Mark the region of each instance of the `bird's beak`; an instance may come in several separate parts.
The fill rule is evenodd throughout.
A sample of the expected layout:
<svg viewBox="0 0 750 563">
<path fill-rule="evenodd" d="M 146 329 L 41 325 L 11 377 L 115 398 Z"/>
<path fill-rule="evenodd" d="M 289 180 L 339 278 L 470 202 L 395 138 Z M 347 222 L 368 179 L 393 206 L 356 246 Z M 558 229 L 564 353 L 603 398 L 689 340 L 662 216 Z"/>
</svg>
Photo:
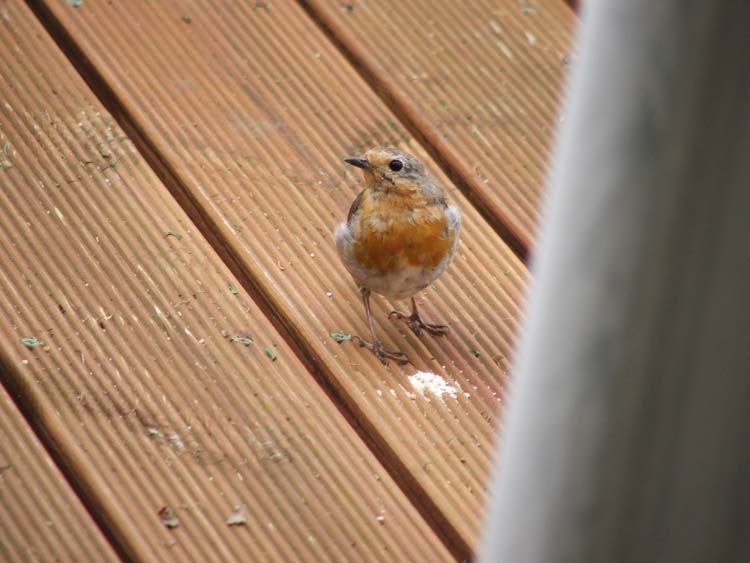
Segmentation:
<svg viewBox="0 0 750 563">
<path fill-rule="evenodd" d="M 344 159 L 345 162 L 351 165 L 368 171 L 372 169 L 371 165 L 367 159 L 363 157 L 349 157 Z"/>
</svg>

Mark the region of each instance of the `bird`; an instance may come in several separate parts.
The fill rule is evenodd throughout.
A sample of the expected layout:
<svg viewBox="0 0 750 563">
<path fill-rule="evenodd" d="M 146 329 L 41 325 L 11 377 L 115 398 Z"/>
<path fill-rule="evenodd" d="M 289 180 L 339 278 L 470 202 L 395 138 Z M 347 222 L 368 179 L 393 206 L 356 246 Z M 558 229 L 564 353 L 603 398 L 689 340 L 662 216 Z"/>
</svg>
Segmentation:
<svg viewBox="0 0 750 563">
<path fill-rule="evenodd" d="M 448 326 L 428 323 L 421 318 L 414 295 L 436 280 L 446 269 L 454 257 L 459 241 L 461 218 L 458 208 L 448 204 L 444 189 L 418 158 L 395 147 L 376 147 L 368 150 L 361 156 L 343 158 L 345 162 L 362 170 L 365 188 L 354 198 L 346 220 L 335 228 L 334 237 L 338 255 L 359 289 L 366 313 L 371 340 L 355 336 L 361 345 L 371 350 L 385 366 L 390 358 L 399 364 L 411 363 L 408 355 L 400 351 L 387 349 L 376 335 L 369 298 L 373 292 L 391 300 L 411 299 L 411 314 L 393 310 L 387 317 L 403 320 L 418 337 L 423 331 L 436 336 L 445 336 Z"/>
</svg>

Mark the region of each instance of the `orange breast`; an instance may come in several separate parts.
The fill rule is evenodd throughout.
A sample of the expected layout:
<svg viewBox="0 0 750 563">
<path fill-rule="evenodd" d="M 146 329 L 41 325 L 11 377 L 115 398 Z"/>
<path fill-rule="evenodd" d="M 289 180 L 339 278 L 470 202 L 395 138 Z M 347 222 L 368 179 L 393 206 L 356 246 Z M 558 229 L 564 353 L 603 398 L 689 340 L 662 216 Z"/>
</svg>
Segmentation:
<svg viewBox="0 0 750 563">
<path fill-rule="evenodd" d="M 408 201 L 400 201 L 392 202 L 387 199 L 382 201 L 367 201 L 363 203 L 360 215 L 361 219 L 355 232 L 354 255 L 363 267 L 380 272 L 397 271 L 407 266 L 434 268 L 443 260 L 450 248 L 454 232 L 446 232 L 447 221 L 443 209 L 437 206 L 424 207 L 415 209 Z"/>
</svg>

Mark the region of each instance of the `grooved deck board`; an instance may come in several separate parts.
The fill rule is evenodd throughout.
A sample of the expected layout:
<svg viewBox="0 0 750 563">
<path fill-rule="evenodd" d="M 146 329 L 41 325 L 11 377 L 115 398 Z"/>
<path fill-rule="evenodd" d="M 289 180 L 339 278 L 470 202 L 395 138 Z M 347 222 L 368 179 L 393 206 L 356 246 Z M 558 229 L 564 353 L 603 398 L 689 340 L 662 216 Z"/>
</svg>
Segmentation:
<svg viewBox="0 0 750 563">
<path fill-rule="evenodd" d="M 3 361 L 3 384 L 13 392 L 43 442 L 119 550 L 129 559 L 140 561 L 450 560 L 449 552 L 232 273 L 220 259 L 24 3 L 13 0 L 0 5 L 0 264 L 0 317 L 0 355 Z M 157 512 L 168 505 L 179 519 L 179 527 L 167 529 Z M 236 504 L 244 506 L 245 525 L 227 525 Z M 41 543 L 48 532 L 44 523 L 23 528 Z M 231 339 L 236 336 L 252 337 L 249 346 Z M 105 551 L 102 558 L 76 557 L 70 561 L 103 560 Z M 24 345 L 23 338 L 36 338 L 39 344 Z M 0 480 L 15 478 L 11 469 Z"/>
<path fill-rule="evenodd" d="M 82 561 L 93 560 L 105 562 L 119 561 L 118 557 L 31 429 L 4 388 L 0 385 L 0 561 Z M 6 372 L 0 368 L 4 378 Z"/>
<path fill-rule="evenodd" d="M 500 410 L 526 282 L 526 268 L 439 169 L 299 5 L 291 3 L 223 3 L 173 2 L 85 3 L 78 10 L 59 2 L 40 3 L 40 12 L 99 91 L 138 136 L 181 203 L 194 211 L 237 276 L 264 302 L 302 354 L 370 438 L 385 465 L 459 556 L 468 557 L 478 536 L 495 441 L 496 416 Z M 340 160 L 377 144 L 394 144 L 425 157 L 428 167 L 439 175 L 464 215 L 463 240 L 453 265 L 434 286 L 418 296 L 425 317 L 450 324 L 447 338 L 416 337 L 385 317 L 389 309 L 380 298 L 374 302 L 377 328 L 386 345 L 407 351 L 417 367 L 382 366 L 372 354 L 350 342 L 339 345 L 328 334 L 334 330 L 366 334 L 365 316 L 356 289 L 336 256 L 331 234 L 361 186 L 358 174 Z M 409 381 L 417 369 L 434 372 L 455 390 L 455 396 L 424 394 Z"/>
<path fill-rule="evenodd" d="M 377 2 L 357 1 L 346 4 L 336 0 L 306 0 L 302 1 L 376 86 L 424 141 L 464 187 L 472 201 L 523 256 L 532 247 L 557 118 L 558 108 L 564 76 L 569 64 L 572 35 L 576 19 L 572 10 L 561 0 L 523 2 L 516 0 L 449 2 L 383 0 Z"/>
</svg>

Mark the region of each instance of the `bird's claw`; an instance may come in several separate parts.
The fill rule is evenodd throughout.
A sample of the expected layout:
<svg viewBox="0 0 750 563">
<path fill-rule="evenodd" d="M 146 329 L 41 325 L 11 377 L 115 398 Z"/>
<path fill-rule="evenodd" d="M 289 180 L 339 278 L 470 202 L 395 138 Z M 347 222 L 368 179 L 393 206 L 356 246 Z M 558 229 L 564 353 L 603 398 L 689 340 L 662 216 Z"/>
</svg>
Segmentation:
<svg viewBox="0 0 750 563">
<path fill-rule="evenodd" d="M 388 365 L 388 359 L 391 359 L 400 365 L 413 364 L 406 353 L 399 351 L 392 351 L 385 348 L 379 340 L 375 340 L 371 342 L 364 339 L 358 336 L 353 336 L 352 340 L 358 341 L 361 347 L 365 347 L 372 351 L 384 365 Z"/>
<path fill-rule="evenodd" d="M 424 322 L 418 313 L 407 314 L 394 310 L 389 313 L 388 318 L 390 319 L 394 318 L 405 321 L 413 332 L 418 336 L 420 335 L 422 330 L 424 330 L 434 336 L 443 336 L 447 334 L 448 327 L 445 325 L 432 324 Z"/>
</svg>

